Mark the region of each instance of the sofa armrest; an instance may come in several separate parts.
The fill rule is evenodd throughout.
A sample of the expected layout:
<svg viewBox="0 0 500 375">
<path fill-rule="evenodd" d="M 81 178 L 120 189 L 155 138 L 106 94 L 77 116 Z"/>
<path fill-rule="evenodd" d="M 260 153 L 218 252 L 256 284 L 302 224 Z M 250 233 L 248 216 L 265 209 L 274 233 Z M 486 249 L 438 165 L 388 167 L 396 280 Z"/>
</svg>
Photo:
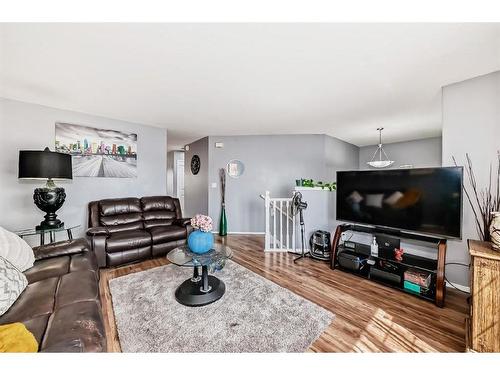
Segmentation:
<svg viewBox="0 0 500 375">
<path fill-rule="evenodd" d="M 106 267 L 106 241 L 110 234 L 109 230 L 106 227 L 101 226 L 97 227 L 92 227 L 88 229 L 86 233 L 90 238 L 91 249 L 94 253 L 96 257 L 99 268 Z"/>
<path fill-rule="evenodd" d="M 183 226 L 185 227 L 191 223 L 191 218 L 183 218 L 179 219 L 174 219 L 173 222 L 174 225 Z"/>
<path fill-rule="evenodd" d="M 109 231 L 106 227 L 100 226 L 98 227 L 93 227 L 88 229 L 87 231 L 87 235 L 92 236 L 98 235 L 102 235 L 109 236 Z"/>
<path fill-rule="evenodd" d="M 80 238 L 80 239 L 61 241 L 45 245 L 38 246 L 33 248 L 34 255 L 36 260 L 40 260 L 54 257 L 66 255 L 77 254 L 89 250 L 88 244 L 85 239 Z"/>
</svg>

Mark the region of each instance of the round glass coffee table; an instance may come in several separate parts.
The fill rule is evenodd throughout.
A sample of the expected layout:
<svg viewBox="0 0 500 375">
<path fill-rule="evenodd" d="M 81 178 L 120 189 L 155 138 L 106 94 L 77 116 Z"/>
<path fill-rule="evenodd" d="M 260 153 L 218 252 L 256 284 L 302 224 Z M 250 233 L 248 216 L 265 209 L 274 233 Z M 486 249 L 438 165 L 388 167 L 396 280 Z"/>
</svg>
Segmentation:
<svg viewBox="0 0 500 375">
<path fill-rule="evenodd" d="M 221 298 L 225 292 L 225 285 L 223 281 L 212 275 L 208 275 L 209 271 L 219 270 L 223 268 L 227 259 L 232 258 L 232 251 L 227 245 L 216 243 L 209 252 L 202 254 L 196 254 L 190 251 L 187 246 L 182 246 L 174 249 L 168 253 L 167 258 L 170 262 L 179 266 L 188 267 L 193 267 L 193 276 L 189 279 L 185 280 L 175 291 L 175 297 L 178 302 L 187 306 L 203 306 L 214 302 Z M 201 267 L 201 276 L 198 268 Z"/>
</svg>

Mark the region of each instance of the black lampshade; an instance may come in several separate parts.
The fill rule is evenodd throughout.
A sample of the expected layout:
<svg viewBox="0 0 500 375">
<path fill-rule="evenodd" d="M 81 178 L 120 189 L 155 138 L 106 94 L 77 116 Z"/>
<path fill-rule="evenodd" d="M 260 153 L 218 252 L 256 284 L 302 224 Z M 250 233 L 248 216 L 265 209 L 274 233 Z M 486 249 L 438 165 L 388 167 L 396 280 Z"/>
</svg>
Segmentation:
<svg viewBox="0 0 500 375">
<path fill-rule="evenodd" d="M 56 152 L 52 152 L 46 147 L 44 151 L 24 150 L 19 151 L 19 167 L 18 178 L 49 179 L 72 179 L 72 158 L 70 154 L 65 154 Z"/>
</svg>

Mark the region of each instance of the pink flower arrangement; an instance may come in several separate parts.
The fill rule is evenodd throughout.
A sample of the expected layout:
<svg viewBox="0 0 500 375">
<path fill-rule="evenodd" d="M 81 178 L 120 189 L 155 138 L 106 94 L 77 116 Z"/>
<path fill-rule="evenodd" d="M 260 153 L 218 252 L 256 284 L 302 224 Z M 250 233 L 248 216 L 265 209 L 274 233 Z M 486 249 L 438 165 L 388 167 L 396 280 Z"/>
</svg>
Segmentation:
<svg viewBox="0 0 500 375">
<path fill-rule="evenodd" d="M 213 222 L 211 218 L 211 217 L 205 215 L 197 214 L 191 219 L 191 226 L 195 229 L 200 230 L 204 232 L 209 232 L 212 230 L 213 226 Z"/>
</svg>

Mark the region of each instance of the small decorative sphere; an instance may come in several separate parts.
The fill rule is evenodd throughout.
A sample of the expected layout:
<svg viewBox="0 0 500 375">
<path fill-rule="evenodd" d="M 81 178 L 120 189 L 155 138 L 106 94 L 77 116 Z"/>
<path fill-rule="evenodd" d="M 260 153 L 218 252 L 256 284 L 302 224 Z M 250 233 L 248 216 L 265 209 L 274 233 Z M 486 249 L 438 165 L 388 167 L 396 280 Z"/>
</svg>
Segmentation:
<svg viewBox="0 0 500 375">
<path fill-rule="evenodd" d="M 198 230 L 194 230 L 188 237 L 188 247 L 193 253 L 200 254 L 206 253 L 212 249 L 214 244 L 214 238 L 213 233 L 209 232 L 205 232 Z"/>
</svg>

